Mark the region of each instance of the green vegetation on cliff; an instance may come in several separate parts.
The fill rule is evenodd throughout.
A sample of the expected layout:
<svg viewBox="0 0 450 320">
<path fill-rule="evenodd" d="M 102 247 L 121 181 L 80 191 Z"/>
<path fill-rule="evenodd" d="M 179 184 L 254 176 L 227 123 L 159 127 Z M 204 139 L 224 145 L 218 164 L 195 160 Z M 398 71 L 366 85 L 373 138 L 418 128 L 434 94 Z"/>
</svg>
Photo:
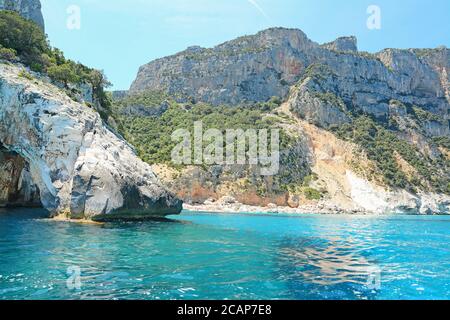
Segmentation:
<svg viewBox="0 0 450 320">
<path fill-rule="evenodd" d="M 203 165 L 198 167 L 203 177 L 191 182 L 178 182 L 189 190 L 197 188 L 199 184 L 209 192 L 213 192 L 215 184 L 219 181 L 223 182 L 229 179 L 234 182 L 239 179 L 243 179 L 240 189 L 248 198 L 258 197 L 257 205 L 263 199 L 273 202 L 276 198 L 279 204 L 286 205 L 287 193 L 303 195 L 308 199 L 317 200 L 322 199 L 323 193 L 309 187 L 311 180 L 311 171 L 306 144 L 302 137 L 297 136 L 281 128 L 281 124 L 287 121 L 275 111 L 280 106 L 281 100 L 275 97 L 266 102 L 244 104 L 237 106 L 213 106 L 205 103 L 177 102 L 177 99 L 160 92 L 149 92 L 139 95 L 130 96 L 115 102 L 113 110 L 122 134 L 136 149 L 140 157 L 149 164 L 165 164 L 180 169 L 186 168 L 177 166 L 172 163 L 171 154 L 176 144 L 172 139 L 172 133 L 178 129 L 187 129 L 193 136 L 194 122 L 202 121 L 204 133 L 209 129 L 217 129 L 224 134 L 229 129 L 253 130 L 280 128 L 280 165 L 278 174 L 270 178 L 261 176 L 253 166 L 245 165 L 230 170 L 240 172 L 237 179 L 228 170 L 225 165 L 221 166 L 219 177 L 211 174 L 216 166 Z"/>
<path fill-rule="evenodd" d="M 340 138 L 357 143 L 366 153 L 370 160 L 374 161 L 382 175 L 386 184 L 395 188 L 403 188 L 415 192 L 419 188 L 423 190 L 430 190 L 445 193 L 449 193 L 448 186 L 450 182 L 450 178 L 447 171 L 448 165 L 448 160 L 443 156 L 432 158 L 421 153 L 416 147 L 397 137 L 394 131 L 389 130 L 376 122 L 371 118 L 367 116 L 360 116 L 355 118 L 352 124 L 347 124 L 335 129 L 335 131 Z M 412 167 L 415 173 L 409 175 L 401 169 L 398 159 L 398 155 Z"/>
<path fill-rule="evenodd" d="M 42 55 L 52 53 L 47 42 L 46 36 L 36 23 L 23 18 L 17 13 L 10 11 L 0 11 L 0 46 L 12 50 L 15 54 L 9 58 L 15 59 L 17 54 L 27 65 L 38 64 L 43 59 Z"/>
<path fill-rule="evenodd" d="M 442 136 L 444 137 L 437 137 L 432 140 L 437 144 L 437 145 L 445 148 L 450 151 L 450 137 L 446 137 Z"/>
<path fill-rule="evenodd" d="M 105 76 L 101 71 L 90 68 L 65 58 L 63 53 L 58 49 L 51 47 L 45 34 L 39 26 L 33 22 L 22 17 L 18 13 L 10 11 L 0 11 L 0 59 L 12 62 L 19 62 L 29 67 L 32 71 L 42 73 L 47 75 L 54 81 L 63 85 L 67 89 L 67 93 L 73 97 L 76 95 L 76 87 L 69 88 L 70 84 L 75 85 L 88 84 L 92 86 L 95 98 L 102 107 L 102 117 L 105 118 L 110 114 L 109 109 L 111 105 L 111 101 L 104 91 L 104 88 L 110 85 Z"/>
<path fill-rule="evenodd" d="M 430 121 L 440 122 L 441 120 L 439 116 L 430 112 L 427 111 L 421 108 L 416 106 L 412 106 L 411 109 L 413 110 L 409 112 L 421 123 L 425 122 Z"/>
<path fill-rule="evenodd" d="M 281 102 L 275 97 L 268 102 L 236 107 L 222 106 L 217 107 L 203 103 L 177 103 L 176 100 L 161 92 L 148 92 L 142 95 L 129 97 L 116 103 L 114 111 L 122 129 L 122 133 L 128 141 L 134 145 L 143 160 L 151 164 L 163 163 L 171 164 L 171 153 L 176 144 L 171 138 L 173 132 L 178 129 L 186 129 L 192 132 L 196 121 L 203 121 L 203 131 L 210 129 L 217 129 L 225 132 L 226 129 L 269 129 L 277 126 L 274 118 L 264 116 L 278 106 Z M 168 109 L 159 116 L 123 115 L 122 110 L 128 106 L 142 105 L 148 108 L 157 108 L 163 104 L 168 104 Z M 282 134 L 281 139 L 284 144 L 289 143 L 287 135 Z"/>
</svg>

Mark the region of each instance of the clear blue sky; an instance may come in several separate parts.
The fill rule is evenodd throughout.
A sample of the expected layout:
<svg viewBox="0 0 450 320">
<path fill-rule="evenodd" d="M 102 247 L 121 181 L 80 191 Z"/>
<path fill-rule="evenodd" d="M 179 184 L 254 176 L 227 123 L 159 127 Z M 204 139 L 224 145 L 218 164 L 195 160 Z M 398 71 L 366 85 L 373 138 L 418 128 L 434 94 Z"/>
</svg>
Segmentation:
<svg viewBox="0 0 450 320">
<path fill-rule="evenodd" d="M 213 46 L 241 35 L 252 34 L 269 27 L 276 26 L 290 27 L 302 29 L 313 40 L 320 43 L 331 41 L 339 36 L 354 35 L 358 37 L 360 50 L 374 52 L 389 47 L 400 48 L 450 46 L 450 0 L 444 0 L 41 0 L 48 35 L 52 45 L 63 50 L 67 57 L 93 67 L 104 70 L 110 80 L 114 85 L 113 89 L 128 89 L 136 74 L 139 66 L 157 58 L 176 53 L 192 45 Z M 381 8 L 381 30 L 369 30 L 365 24 L 368 18 L 367 7 L 374 4 Z M 81 11 L 81 30 L 69 30 L 66 26 L 68 15 L 66 11 L 70 5 L 78 5 Z"/>
</svg>

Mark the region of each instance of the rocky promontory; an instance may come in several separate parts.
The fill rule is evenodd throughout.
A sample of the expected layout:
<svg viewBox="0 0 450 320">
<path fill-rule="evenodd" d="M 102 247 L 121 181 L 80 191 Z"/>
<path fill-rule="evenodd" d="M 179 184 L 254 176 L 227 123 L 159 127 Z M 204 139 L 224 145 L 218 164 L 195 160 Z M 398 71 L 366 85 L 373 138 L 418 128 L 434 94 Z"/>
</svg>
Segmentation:
<svg viewBox="0 0 450 320">
<path fill-rule="evenodd" d="M 32 190 L 39 191 L 39 202 L 55 216 L 62 215 L 68 218 L 100 220 L 115 218 L 136 218 L 159 217 L 171 214 L 178 214 L 182 208 L 182 202 L 164 188 L 150 167 L 137 157 L 132 147 L 119 136 L 108 129 L 97 112 L 86 104 L 76 102 L 70 98 L 61 90 L 36 74 L 31 74 L 22 67 L 9 64 L 0 64 L 0 141 L 2 149 L 0 153 L 1 158 L 9 157 L 9 161 L 1 164 L 0 178 L 11 183 L 2 184 L 2 188 L 10 188 L 0 194 L 0 203 L 9 204 L 11 191 L 16 197 L 14 204 L 20 205 L 21 198 L 24 205 L 36 203 L 36 194 Z"/>
</svg>

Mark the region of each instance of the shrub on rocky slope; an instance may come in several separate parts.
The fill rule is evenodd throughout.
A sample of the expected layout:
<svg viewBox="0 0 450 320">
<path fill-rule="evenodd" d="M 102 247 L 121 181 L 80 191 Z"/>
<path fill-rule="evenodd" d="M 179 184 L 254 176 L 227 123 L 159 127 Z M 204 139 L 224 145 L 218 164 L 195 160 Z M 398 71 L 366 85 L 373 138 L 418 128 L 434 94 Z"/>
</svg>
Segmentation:
<svg viewBox="0 0 450 320">
<path fill-rule="evenodd" d="M 79 63 L 66 59 L 61 51 L 56 48 L 51 47 L 44 32 L 37 24 L 30 20 L 24 18 L 17 13 L 12 11 L 0 11 L 0 59 L 6 60 L 12 62 L 21 62 L 35 72 L 47 75 L 57 84 L 64 88 L 71 97 L 80 102 L 86 98 L 88 103 L 93 105 L 101 114 L 103 119 L 108 122 L 111 112 L 110 113 L 111 101 L 104 89 L 110 85 L 103 72 L 85 66 Z M 91 95 L 91 97 L 84 97 L 87 95 Z"/>
</svg>

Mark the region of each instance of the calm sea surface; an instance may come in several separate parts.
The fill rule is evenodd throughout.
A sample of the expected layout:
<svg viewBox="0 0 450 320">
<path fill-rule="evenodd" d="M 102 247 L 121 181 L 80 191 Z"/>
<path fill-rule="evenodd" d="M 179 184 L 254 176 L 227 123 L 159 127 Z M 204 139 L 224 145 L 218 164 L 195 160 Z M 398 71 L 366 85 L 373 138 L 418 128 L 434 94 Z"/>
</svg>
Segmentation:
<svg viewBox="0 0 450 320">
<path fill-rule="evenodd" d="M 122 223 L 111 223 L 99 226 L 49 221 L 41 218 L 43 212 L 35 210 L 0 210 L 0 299 L 417 299 L 450 299 L 450 217 L 432 217 L 402 216 L 387 217 L 240 215 L 201 214 L 185 212 L 166 221 Z"/>
</svg>

